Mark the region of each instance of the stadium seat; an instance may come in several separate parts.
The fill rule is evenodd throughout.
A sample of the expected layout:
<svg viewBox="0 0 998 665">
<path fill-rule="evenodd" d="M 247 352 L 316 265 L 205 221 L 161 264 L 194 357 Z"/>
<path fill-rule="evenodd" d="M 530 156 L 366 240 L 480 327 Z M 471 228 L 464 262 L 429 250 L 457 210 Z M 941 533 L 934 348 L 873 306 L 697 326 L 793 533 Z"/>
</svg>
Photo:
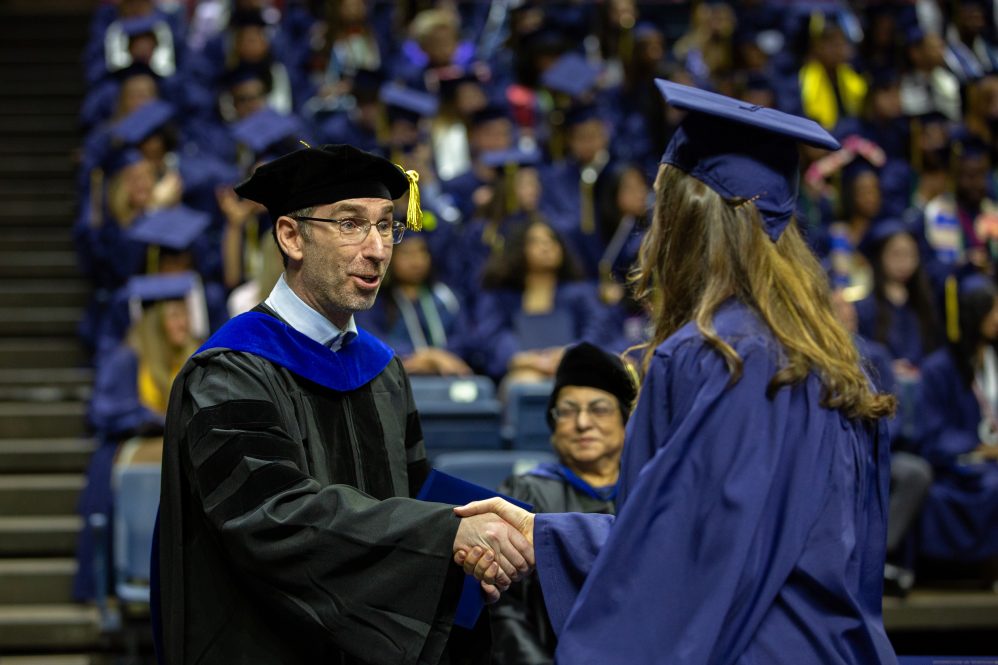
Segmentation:
<svg viewBox="0 0 998 665">
<path fill-rule="evenodd" d="M 113 533 L 115 588 L 116 595 L 122 603 L 149 603 L 150 559 L 154 526 L 159 503 L 161 466 L 152 464 L 138 464 L 118 467 L 114 470 L 113 487 L 115 499 L 115 511 L 113 523 Z"/>
<path fill-rule="evenodd" d="M 412 376 L 411 381 L 415 402 L 419 411 L 424 439 L 428 454 L 431 458 L 442 452 L 460 450 L 498 450 L 502 447 L 501 430 L 501 405 L 495 397 L 495 389 L 490 379 L 482 376 L 466 377 L 430 377 Z"/>
<path fill-rule="evenodd" d="M 536 451 L 503 450 L 501 451 L 477 451 L 444 453 L 437 456 L 434 460 L 433 466 L 439 470 L 476 484 L 496 490 L 507 477 L 524 473 L 541 463 L 558 461 L 553 453 Z"/>
<path fill-rule="evenodd" d="M 506 397 L 506 407 L 503 430 L 504 437 L 514 450 L 534 450 L 549 451 L 551 434 L 546 421 L 547 404 L 553 385 L 552 381 L 538 383 L 528 383 L 514 384 L 509 387 Z"/>
</svg>

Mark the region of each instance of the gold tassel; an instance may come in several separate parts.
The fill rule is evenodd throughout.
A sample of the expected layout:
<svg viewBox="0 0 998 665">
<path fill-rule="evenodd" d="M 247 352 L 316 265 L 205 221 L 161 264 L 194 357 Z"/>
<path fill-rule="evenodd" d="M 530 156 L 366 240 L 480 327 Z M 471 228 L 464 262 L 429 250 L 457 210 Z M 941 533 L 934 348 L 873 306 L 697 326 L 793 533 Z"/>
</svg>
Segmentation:
<svg viewBox="0 0 998 665">
<path fill-rule="evenodd" d="M 420 203 L 420 195 L 418 186 L 419 174 L 414 170 L 407 170 L 398 164 L 394 164 L 400 169 L 407 179 L 409 184 L 409 197 L 406 218 L 406 226 L 409 230 L 416 231 L 421 231 L 423 227 L 423 215 Z"/>
<path fill-rule="evenodd" d="M 946 327 L 947 337 L 949 341 L 954 343 L 960 340 L 959 318 L 958 287 L 957 277 L 951 275 L 946 278 L 945 285 L 945 301 Z"/>
<path fill-rule="evenodd" d="M 303 140 L 299 139 L 299 143 L 303 145 L 307 148 L 311 149 L 313 147 Z"/>
<path fill-rule="evenodd" d="M 518 211 L 517 199 L 515 187 L 515 180 L 518 167 L 513 161 L 504 165 L 504 184 L 506 199 L 504 203 L 504 213 L 507 215 L 512 214 Z"/>
<path fill-rule="evenodd" d="M 592 235 L 595 231 L 594 183 L 588 182 L 584 177 L 580 183 L 581 207 L 580 230 L 587 235 Z"/>
</svg>

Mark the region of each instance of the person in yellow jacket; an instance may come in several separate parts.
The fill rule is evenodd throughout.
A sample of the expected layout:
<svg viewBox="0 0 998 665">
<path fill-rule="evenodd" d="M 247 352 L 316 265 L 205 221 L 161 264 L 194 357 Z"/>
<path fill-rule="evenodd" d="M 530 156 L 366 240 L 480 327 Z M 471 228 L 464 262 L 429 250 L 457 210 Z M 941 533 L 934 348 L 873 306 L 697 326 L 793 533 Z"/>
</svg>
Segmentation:
<svg viewBox="0 0 998 665">
<path fill-rule="evenodd" d="M 842 117 L 852 117 L 860 115 L 867 90 L 867 81 L 848 64 L 852 56 L 852 46 L 838 21 L 820 12 L 815 12 L 810 17 L 807 28 L 809 34 L 807 58 L 799 73 L 802 106 L 804 114 L 828 130 L 832 130 Z"/>
</svg>

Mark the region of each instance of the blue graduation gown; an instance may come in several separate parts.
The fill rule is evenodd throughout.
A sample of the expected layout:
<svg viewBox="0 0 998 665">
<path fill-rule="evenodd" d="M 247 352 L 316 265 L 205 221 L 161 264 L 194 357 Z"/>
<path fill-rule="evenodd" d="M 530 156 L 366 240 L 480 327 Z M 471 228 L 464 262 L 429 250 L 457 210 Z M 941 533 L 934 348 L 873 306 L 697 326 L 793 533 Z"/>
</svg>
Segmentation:
<svg viewBox="0 0 998 665">
<path fill-rule="evenodd" d="M 591 663 L 772 663 L 897 663 L 882 624 L 881 603 L 889 477 L 889 447 L 884 425 L 852 421 L 820 406 L 821 384 L 814 374 L 797 387 L 780 389 L 771 400 L 765 396 L 768 382 L 778 367 L 779 350 L 771 335 L 745 306 L 731 301 L 715 317 L 716 331 L 734 347 L 744 361 L 744 375 L 733 387 L 723 358 L 704 342 L 692 323 L 679 330 L 656 350 L 628 428 L 621 468 L 617 518 L 576 514 L 536 516 L 535 526 L 537 568 L 554 628 L 559 632 L 558 663 Z"/>
<path fill-rule="evenodd" d="M 460 303 L 450 290 L 441 283 L 431 288 L 423 289 L 420 302 L 412 303 L 416 316 L 416 320 L 427 344 L 444 348 L 456 353 L 463 341 L 460 337 Z M 356 324 L 369 332 L 393 349 L 396 354 L 402 357 L 410 356 L 418 347 L 411 334 L 401 313 L 397 312 L 394 320 L 389 321 L 385 305 L 387 299 L 405 297 L 401 294 L 388 291 L 381 294 L 371 309 L 355 313 Z M 423 307 L 424 303 L 434 311 L 446 340 L 433 339 L 433 328 L 428 321 L 427 314 Z"/>
<path fill-rule="evenodd" d="M 506 289 L 482 292 L 474 304 L 477 343 L 469 344 L 468 355 L 471 365 L 496 380 L 505 375 L 510 360 L 518 351 L 559 346 L 590 339 L 603 309 L 594 286 L 587 282 L 570 282 L 558 285 L 551 314 L 542 315 L 527 315 L 522 312 L 522 292 Z"/>
<path fill-rule="evenodd" d="M 886 303 L 890 310 L 890 322 L 885 340 L 879 340 L 887 347 L 894 359 L 904 358 L 916 365 L 920 364 L 924 356 L 924 347 L 920 332 L 920 325 L 914 308 L 909 305 L 898 307 L 891 303 Z M 856 303 L 859 333 L 872 340 L 876 340 L 877 314 L 876 297 L 872 295 Z"/>
<path fill-rule="evenodd" d="M 977 561 L 998 555 L 998 466 L 994 463 L 960 464 L 958 458 L 979 445 L 978 427 L 981 419 L 980 408 L 971 387 L 964 383 L 948 348 L 941 348 L 929 355 L 922 364 L 922 429 L 919 453 L 934 466 L 935 479 L 923 506 L 918 532 L 918 550 L 921 555 L 945 560 Z"/>
<path fill-rule="evenodd" d="M 594 188 L 593 227 L 592 232 L 585 232 L 581 227 L 582 204 L 581 199 L 581 167 L 573 160 L 564 160 L 542 170 L 541 175 L 542 186 L 544 195 L 541 200 L 541 212 L 547 217 L 550 224 L 559 234 L 587 277 L 594 279 L 599 277 L 598 266 L 605 248 L 600 226 L 598 198 Z M 601 173 L 613 168 L 612 165 L 606 165 Z"/>
</svg>

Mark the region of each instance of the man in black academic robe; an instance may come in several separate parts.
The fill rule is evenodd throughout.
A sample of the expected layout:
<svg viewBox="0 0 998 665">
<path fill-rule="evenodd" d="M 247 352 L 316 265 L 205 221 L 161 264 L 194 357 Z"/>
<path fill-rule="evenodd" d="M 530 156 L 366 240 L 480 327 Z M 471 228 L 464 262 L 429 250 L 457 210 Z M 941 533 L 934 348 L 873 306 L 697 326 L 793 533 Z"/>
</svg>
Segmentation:
<svg viewBox="0 0 998 665">
<path fill-rule="evenodd" d="M 533 563 L 528 543 L 495 516 L 478 523 L 456 518 L 448 505 L 412 500 L 428 471 L 418 417 L 403 365 L 389 348 L 353 325 L 352 313 L 372 304 L 395 242 L 405 230 L 391 220 L 391 201 L 415 185 L 415 177 L 384 160 L 343 145 L 294 152 L 262 167 L 236 191 L 269 207 L 287 270 L 266 303 L 228 323 L 190 359 L 177 378 L 171 395 L 165 437 L 159 545 L 163 663 L 248 663 L 415 664 L 488 662 L 488 628 L 484 619 L 471 631 L 451 629 L 464 575 L 451 559 L 454 551 L 479 545 L 496 553 L 496 564 L 482 585 L 492 598 Z M 310 216 L 330 224 L 303 229 Z"/>
</svg>

